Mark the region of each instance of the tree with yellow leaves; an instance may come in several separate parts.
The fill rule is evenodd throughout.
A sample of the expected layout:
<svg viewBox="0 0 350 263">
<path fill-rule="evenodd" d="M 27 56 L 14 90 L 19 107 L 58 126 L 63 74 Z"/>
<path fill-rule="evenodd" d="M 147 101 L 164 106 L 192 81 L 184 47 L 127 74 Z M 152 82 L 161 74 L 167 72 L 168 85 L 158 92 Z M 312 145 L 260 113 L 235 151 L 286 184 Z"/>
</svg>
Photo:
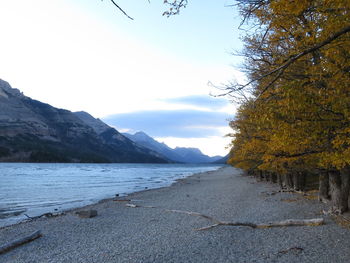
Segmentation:
<svg viewBox="0 0 350 263">
<path fill-rule="evenodd" d="M 299 188 L 300 181 L 305 181 L 304 176 L 307 172 L 322 172 L 320 184 L 323 199 L 331 195 L 333 209 L 342 212 L 348 209 L 350 152 L 350 61 L 350 2 L 343 0 L 328 1 L 324 0 L 310 1 L 270 0 L 238 0 L 238 4 L 245 21 L 250 20 L 256 25 L 255 30 L 245 38 L 245 49 L 243 53 L 246 58 L 245 68 L 251 81 L 245 84 L 238 84 L 227 88 L 227 93 L 231 94 L 249 87 L 253 89 L 251 101 L 242 104 L 235 119 L 230 125 L 236 130 L 230 162 L 238 167 L 276 173 L 284 176 L 286 185 Z M 330 182 L 330 188 L 326 187 Z"/>
</svg>

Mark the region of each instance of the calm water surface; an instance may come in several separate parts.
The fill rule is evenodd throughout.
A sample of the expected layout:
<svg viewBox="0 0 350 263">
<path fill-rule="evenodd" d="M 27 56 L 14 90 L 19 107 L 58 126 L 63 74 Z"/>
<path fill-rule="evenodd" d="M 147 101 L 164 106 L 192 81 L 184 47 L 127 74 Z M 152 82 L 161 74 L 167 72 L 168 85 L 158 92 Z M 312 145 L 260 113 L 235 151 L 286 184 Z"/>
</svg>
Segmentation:
<svg viewBox="0 0 350 263">
<path fill-rule="evenodd" d="M 16 223 L 26 218 L 25 213 L 29 216 L 34 216 L 49 212 L 60 212 L 71 208 L 78 207 L 93 203 L 105 198 L 109 198 L 113 197 L 117 194 L 123 195 L 141 190 L 168 186 L 177 179 L 185 177 L 195 173 L 219 169 L 222 165 L 211 164 L 207 165 L 171 164 L 54 164 L 0 163 L 0 227 Z"/>
</svg>

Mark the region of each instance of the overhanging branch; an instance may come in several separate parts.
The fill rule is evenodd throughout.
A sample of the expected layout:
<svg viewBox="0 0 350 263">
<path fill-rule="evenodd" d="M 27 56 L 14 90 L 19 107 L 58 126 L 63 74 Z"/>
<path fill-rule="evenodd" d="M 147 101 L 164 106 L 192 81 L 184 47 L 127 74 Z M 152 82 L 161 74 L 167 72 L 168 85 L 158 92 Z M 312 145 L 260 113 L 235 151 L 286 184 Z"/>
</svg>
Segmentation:
<svg viewBox="0 0 350 263">
<path fill-rule="evenodd" d="M 284 63 L 275 69 L 271 71 L 256 78 L 255 78 L 243 85 L 240 85 L 234 88 L 233 87 L 229 88 L 227 94 L 241 90 L 249 86 L 253 83 L 259 81 L 276 73 L 278 74 L 273 78 L 273 80 L 263 87 L 261 92 L 260 93 L 257 97 L 258 98 L 270 88 L 279 78 L 288 67 L 296 61 L 310 53 L 314 52 L 327 45 L 331 43 L 338 38 L 343 35 L 350 32 L 350 25 L 345 27 L 337 32 L 333 34 L 323 41 L 295 55 L 291 55 Z"/>
<path fill-rule="evenodd" d="M 125 15 L 125 16 L 132 20 L 135 20 L 127 14 L 114 0 L 109 0 Z"/>
</svg>

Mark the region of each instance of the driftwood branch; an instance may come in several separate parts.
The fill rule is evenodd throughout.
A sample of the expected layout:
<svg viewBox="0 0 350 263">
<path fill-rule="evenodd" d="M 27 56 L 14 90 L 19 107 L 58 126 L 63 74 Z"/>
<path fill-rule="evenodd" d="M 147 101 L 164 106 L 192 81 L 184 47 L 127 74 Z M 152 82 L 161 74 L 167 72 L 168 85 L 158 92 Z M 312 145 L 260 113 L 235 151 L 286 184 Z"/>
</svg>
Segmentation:
<svg viewBox="0 0 350 263">
<path fill-rule="evenodd" d="M 26 214 L 23 214 L 28 218 L 26 219 L 30 221 L 35 220 L 43 217 L 50 218 L 57 217 L 63 215 L 65 215 L 65 212 L 57 213 L 52 213 L 48 212 L 50 213 L 45 213 L 41 215 L 32 217 Z"/>
<path fill-rule="evenodd" d="M 179 213 L 202 217 L 209 220 L 213 222 L 214 224 L 202 228 L 196 229 L 195 230 L 199 231 L 206 230 L 219 226 L 244 226 L 254 228 L 269 228 L 276 227 L 297 226 L 318 226 L 324 224 L 324 219 L 322 218 L 308 219 L 301 220 L 303 219 L 290 219 L 281 221 L 262 224 L 256 224 L 249 222 L 229 222 L 221 221 L 209 216 L 200 213 L 180 210 L 165 210 L 169 212 Z"/>
<path fill-rule="evenodd" d="M 154 206 L 147 206 L 137 205 L 129 203 L 125 205 L 126 207 L 135 208 L 157 208 Z"/>
<path fill-rule="evenodd" d="M 299 252 L 304 250 L 303 248 L 299 247 L 293 247 L 283 250 L 279 251 L 278 254 L 285 254 L 291 251 L 297 251 Z"/>
<path fill-rule="evenodd" d="M 2 246 L 0 246 L 0 254 L 2 254 L 6 252 L 23 244 L 27 243 L 36 239 L 42 236 L 41 232 L 42 231 L 38 230 L 29 235 L 11 242 L 8 243 Z"/>
<path fill-rule="evenodd" d="M 237 221 L 235 222 L 231 222 L 221 221 L 213 217 L 203 214 L 196 212 L 180 210 L 174 210 L 164 209 L 164 211 L 169 212 L 185 214 L 193 216 L 201 217 L 213 222 L 214 224 L 201 228 L 194 230 L 198 231 L 207 230 L 219 226 L 244 226 L 254 228 L 270 228 L 275 227 L 298 226 L 318 226 L 324 224 L 324 218 L 306 219 L 289 219 L 281 221 L 269 223 L 261 224 L 257 224 L 249 222 L 241 222 Z M 132 208 L 158 208 L 153 206 L 143 206 L 129 203 L 124 206 Z"/>
</svg>

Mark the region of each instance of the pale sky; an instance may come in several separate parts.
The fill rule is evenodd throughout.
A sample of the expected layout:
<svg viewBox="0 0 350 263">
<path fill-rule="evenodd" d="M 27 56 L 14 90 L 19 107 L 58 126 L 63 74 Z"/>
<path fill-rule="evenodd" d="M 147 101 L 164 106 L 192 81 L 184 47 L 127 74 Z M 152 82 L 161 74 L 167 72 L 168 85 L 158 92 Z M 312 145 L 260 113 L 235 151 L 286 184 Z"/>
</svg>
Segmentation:
<svg viewBox="0 0 350 263">
<path fill-rule="evenodd" d="M 150 3 L 146 0 L 119 0 L 118 3 L 136 20 L 132 21 L 123 16 L 108 0 L 18 0 L 14 1 L 0 0 L 0 78 L 9 82 L 13 87 L 21 90 L 25 95 L 60 108 L 76 111 L 86 111 L 122 131 L 134 132 L 141 130 L 172 147 L 199 147 L 203 153 L 210 155 L 224 155 L 229 151 L 225 148 L 230 140 L 222 137 L 230 131 L 226 120 L 234 116 L 235 106 L 222 99 L 217 104 L 209 93 L 218 91 L 209 86 L 208 81 L 219 84 L 235 79 L 242 79 L 244 75 L 235 68 L 241 61 L 229 53 L 241 48 L 238 26 L 240 21 L 235 10 L 224 5 L 232 4 L 232 1 L 218 0 L 190 0 L 187 8 L 178 16 L 167 18 L 161 15 L 166 8 L 162 0 L 154 0 Z M 142 121 L 147 116 L 148 122 Z"/>
</svg>

